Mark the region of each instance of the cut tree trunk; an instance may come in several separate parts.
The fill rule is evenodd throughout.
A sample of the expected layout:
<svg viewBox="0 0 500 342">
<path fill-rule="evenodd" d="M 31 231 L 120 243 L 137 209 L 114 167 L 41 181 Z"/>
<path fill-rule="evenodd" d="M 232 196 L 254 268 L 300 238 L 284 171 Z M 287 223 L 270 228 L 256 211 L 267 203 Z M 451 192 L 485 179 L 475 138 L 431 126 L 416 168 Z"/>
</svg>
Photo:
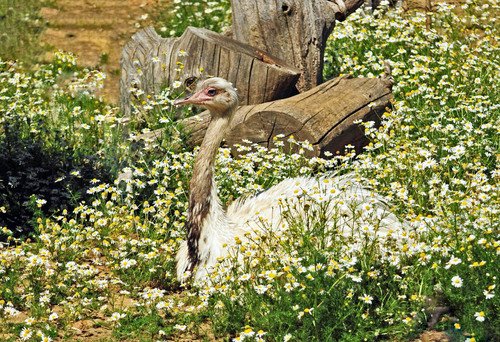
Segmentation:
<svg viewBox="0 0 500 342">
<path fill-rule="evenodd" d="M 227 145 L 242 144 L 242 138 L 272 148 L 273 137 L 281 133 L 286 137 L 293 135 L 297 141 L 308 140 L 313 146 L 314 150 L 309 153 L 313 156 L 323 156 L 326 151 L 336 154 L 344 152 L 344 147 L 348 144 L 353 145 L 358 152 L 366 142 L 363 128 L 358 125 L 358 120 L 379 122 L 380 115 L 390 106 L 392 81 L 387 78 L 352 78 L 345 76 L 328 81 L 313 89 L 289 98 L 256 105 L 241 106 L 236 112 L 226 139 Z M 198 115 L 182 120 L 190 135 L 189 142 L 193 145 L 200 144 L 210 121 L 210 114 L 206 111 Z"/>
<path fill-rule="evenodd" d="M 226 139 L 228 145 L 240 144 L 245 139 L 270 147 L 274 136 L 281 134 L 287 137 L 293 134 L 297 141 L 308 140 L 314 147 L 309 155 L 325 155 L 326 151 L 333 153 L 343 153 L 346 144 L 353 145 L 359 151 L 366 141 L 363 128 L 355 122 L 362 121 L 379 121 L 380 114 L 390 105 L 392 84 L 389 68 L 386 64 L 386 78 L 378 79 L 341 77 L 322 84 L 323 60 L 326 41 L 334 26 L 336 20 L 341 20 L 364 4 L 364 0 L 317 0 L 313 1 L 291 0 L 232 0 L 233 18 L 233 39 L 202 29 L 188 28 L 180 38 L 163 39 L 151 28 L 138 32 L 123 50 L 122 60 L 121 99 L 124 112 L 130 114 L 131 88 L 137 88 L 146 95 L 158 92 L 163 85 L 172 85 L 174 81 L 198 75 L 203 67 L 205 76 L 211 75 L 225 78 L 232 82 L 238 90 L 242 106 L 237 111 Z M 194 145 L 201 143 L 210 119 L 208 112 L 183 120 L 190 135 L 188 142 Z M 143 135 L 138 138 L 151 139 L 160 135 L 160 130 Z M 183 58 L 178 55 L 183 49 L 188 55 Z"/>
<path fill-rule="evenodd" d="M 256 104 L 290 96 L 296 93 L 295 84 L 301 72 L 296 68 L 287 66 L 283 61 L 261 50 L 205 29 L 189 27 L 180 38 L 161 38 L 153 28 L 147 28 L 136 33 L 128 44 L 124 47 L 122 55 L 121 98 L 122 110 L 130 115 L 132 88 L 137 88 L 146 95 L 158 93 L 163 86 L 172 86 L 175 81 L 183 81 L 188 77 L 204 75 L 210 75 L 222 77 L 233 83 L 238 90 L 241 104 Z M 181 51 L 188 55 L 183 57 Z"/>
<path fill-rule="evenodd" d="M 290 65 L 294 66 L 303 72 L 296 87 L 301 92 L 311 89 L 322 82 L 323 60 L 326 41 L 333 29 L 336 20 L 343 20 L 348 15 L 364 4 L 364 0 L 316 0 L 312 1 L 296 0 L 232 0 L 232 31 L 234 39 L 261 49 L 272 55 L 278 56 Z"/>
</svg>

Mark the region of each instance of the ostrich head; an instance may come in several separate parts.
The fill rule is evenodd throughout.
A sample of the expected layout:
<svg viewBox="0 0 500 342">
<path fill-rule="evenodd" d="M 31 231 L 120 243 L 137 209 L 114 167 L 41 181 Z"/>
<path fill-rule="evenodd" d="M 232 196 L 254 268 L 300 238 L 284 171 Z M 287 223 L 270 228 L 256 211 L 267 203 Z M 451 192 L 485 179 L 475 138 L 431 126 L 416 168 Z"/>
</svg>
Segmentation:
<svg viewBox="0 0 500 342">
<path fill-rule="evenodd" d="M 238 104 L 238 98 L 236 90 L 230 82 L 218 77 L 214 77 L 199 82 L 194 93 L 181 100 L 177 100 L 173 103 L 176 105 L 182 105 L 191 104 L 207 108 L 211 113 L 212 117 L 217 116 L 229 116 L 233 114 Z"/>
</svg>

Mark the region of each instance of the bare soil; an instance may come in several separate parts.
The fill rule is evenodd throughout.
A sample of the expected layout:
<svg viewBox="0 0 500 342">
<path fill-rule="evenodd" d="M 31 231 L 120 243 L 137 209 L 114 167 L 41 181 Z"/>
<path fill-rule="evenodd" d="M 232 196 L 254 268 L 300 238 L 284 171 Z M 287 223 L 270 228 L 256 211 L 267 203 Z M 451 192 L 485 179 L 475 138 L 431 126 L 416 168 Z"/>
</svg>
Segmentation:
<svg viewBox="0 0 500 342">
<path fill-rule="evenodd" d="M 107 74 L 104 90 L 100 93 L 108 102 L 117 103 L 119 98 L 119 78 L 121 49 L 137 30 L 150 24 L 150 17 L 149 13 L 153 13 L 159 6 L 160 0 L 54 0 L 54 7 L 46 7 L 42 9 L 42 15 L 48 23 L 48 27 L 42 35 L 42 42 L 51 48 L 45 59 L 50 59 L 54 51 L 61 50 L 74 53 L 79 59 L 79 64 L 88 67 L 98 67 Z M 162 6 L 165 6 L 166 1 L 161 1 Z"/>
</svg>

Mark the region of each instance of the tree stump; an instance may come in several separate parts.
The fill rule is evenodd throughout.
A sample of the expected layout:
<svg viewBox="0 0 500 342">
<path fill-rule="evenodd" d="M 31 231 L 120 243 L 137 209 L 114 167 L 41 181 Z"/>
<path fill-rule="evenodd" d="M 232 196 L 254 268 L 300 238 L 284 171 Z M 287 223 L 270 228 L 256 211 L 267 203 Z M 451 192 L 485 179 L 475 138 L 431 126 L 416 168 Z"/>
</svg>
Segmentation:
<svg viewBox="0 0 500 342">
<path fill-rule="evenodd" d="M 133 36 L 131 41 L 124 47 L 122 55 L 121 98 L 122 109 L 126 114 L 130 114 L 130 90 L 134 85 L 147 95 L 158 92 L 162 86 L 172 85 L 177 79 L 183 81 L 188 77 L 204 75 L 212 75 L 224 78 L 233 83 L 239 92 L 241 104 L 256 104 L 286 97 L 296 93 L 295 84 L 301 72 L 296 68 L 287 66 L 285 62 L 259 49 L 205 29 L 189 27 L 180 38 L 161 38 L 152 27 L 140 31 Z M 184 58 L 179 56 L 181 50 L 188 55 Z M 177 64 L 182 61 L 182 68 Z"/>
<path fill-rule="evenodd" d="M 336 20 L 343 20 L 351 13 L 363 5 L 364 0 L 316 0 L 312 1 L 296 0 L 232 0 L 232 31 L 235 39 L 261 49 L 281 58 L 290 65 L 294 66 L 302 72 L 297 87 L 300 92 L 311 89 L 322 82 L 323 61 L 326 42 L 333 29 Z"/>
<path fill-rule="evenodd" d="M 282 134 L 286 137 L 293 135 L 297 141 L 308 140 L 313 146 L 314 150 L 308 153 L 312 156 L 323 156 L 326 151 L 333 153 L 343 153 L 345 145 L 350 144 L 359 152 L 366 141 L 363 128 L 356 124 L 357 120 L 379 122 L 381 115 L 390 104 L 392 97 L 391 89 L 392 81 L 386 78 L 373 79 L 369 78 L 352 78 L 344 76 L 326 82 L 308 91 L 289 98 L 255 105 L 250 105 L 239 107 L 232 122 L 226 139 L 227 145 L 241 144 L 243 138 L 271 148 L 274 135 Z M 190 134 L 189 143 L 193 145 L 200 144 L 210 121 L 210 114 L 206 111 L 182 121 Z"/>
<path fill-rule="evenodd" d="M 366 141 L 363 129 L 354 123 L 358 120 L 379 122 L 379 116 L 390 104 L 392 83 L 390 79 L 374 79 L 341 77 L 322 84 L 323 60 L 326 41 L 334 26 L 336 20 L 341 20 L 364 4 L 364 0 L 317 0 L 313 1 L 291 0 L 232 0 L 233 18 L 233 39 L 202 29 L 188 28 L 180 38 L 170 39 L 160 38 L 152 28 L 138 32 L 124 49 L 122 57 L 122 77 L 121 84 L 122 108 L 126 114 L 130 114 L 130 89 L 133 85 L 147 94 L 156 92 L 164 85 L 172 85 L 174 81 L 200 75 L 200 67 L 208 74 L 228 79 L 236 86 L 243 106 L 238 109 L 225 141 L 231 146 L 245 139 L 267 146 L 272 145 L 272 137 L 279 134 L 287 136 L 294 135 L 297 140 L 308 140 L 314 148 L 310 155 L 323 155 L 327 151 L 334 153 L 342 152 L 346 144 L 354 145 L 359 151 Z M 191 133 L 189 141 L 192 145 L 199 144 L 202 140 L 210 119 L 208 111 L 182 121 Z M 181 49 L 189 55 L 183 60 L 184 66 L 181 70 L 176 63 Z M 158 131 L 142 135 L 144 139 L 153 138 L 159 135 Z M 386 74 L 390 77 L 390 71 L 387 67 Z"/>
</svg>

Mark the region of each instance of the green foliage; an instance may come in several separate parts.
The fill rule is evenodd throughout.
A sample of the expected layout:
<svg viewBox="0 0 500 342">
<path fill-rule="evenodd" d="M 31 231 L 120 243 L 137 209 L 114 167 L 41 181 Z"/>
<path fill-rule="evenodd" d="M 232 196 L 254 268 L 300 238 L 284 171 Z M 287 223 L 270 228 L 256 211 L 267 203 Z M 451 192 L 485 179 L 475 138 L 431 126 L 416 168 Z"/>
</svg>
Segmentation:
<svg viewBox="0 0 500 342">
<path fill-rule="evenodd" d="M 435 220 L 431 232 L 422 243 L 421 261 L 433 267 L 434 273 L 430 279 L 434 284 L 434 296 L 450 307 L 453 315 L 459 319 L 458 335 L 474 335 L 478 341 L 499 338 L 497 318 L 490 313 L 498 309 L 498 299 L 491 294 L 499 280 L 494 269 L 499 259 L 494 250 L 499 247 L 494 237 L 498 232 L 498 183 L 499 111 L 498 104 L 500 99 L 498 73 L 500 58 L 494 37 L 498 36 L 498 26 L 491 25 L 491 15 L 483 10 L 496 7 L 493 3 L 469 1 L 462 6 L 460 16 L 448 5 L 441 3 L 435 13 L 414 13 L 408 17 L 383 7 L 374 13 L 376 20 L 367 16 L 354 15 L 335 29 L 326 52 L 326 60 L 336 58 L 342 61 L 335 72 L 331 65 L 326 68 L 328 77 L 338 73 L 352 73 L 356 75 L 372 77 L 382 72 L 384 60 L 389 60 L 393 67 L 395 111 L 385 114 L 382 129 L 366 128 L 373 141 L 355 165 L 357 171 L 373 179 L 377 189 L 384 192 L 412 217 L 426 216 Z M 452 322 L 440 326 L 446 330 L 454 330 Z M 426 15 L 430 16 L 431 30 L 426 29 Z M 484 313 L 486 317 L 483 324 L 480 313 Z"/>
<path fill-rule="evenodd" d="M 109 175 L 96 167 L 97 162 L 94 157 L 83 157 L 76 163 L 67 150 L 63 152 L 47 150 L 42 141 L 35 137 L 21 137 L 21 131 L 19 123 L 15 121 L 4 123 L 4 136 L 0 137 L 0 163 L 2 167 L 0 171 L 0 206 L 3 210 L 0 214 L 0 226 L 8 227 L 14 233 L 14 237 L 26 236 L 32 234 L 34 229 L 38 225 L 33 220 L 34 214 L 48 216 L 55 212 L 74 207 L 78 201 L 86 197 L 85 192 L 91 185 L 91 180 L 97 178 L 105 180 L 109 179 Z"/>
<path fill-rule="evenodd" d="M 101 163 L 115 170 L 121 161 L 114 161 L 118 151 L 112 151 L 118 144 L 118 140 L 122 138 L 123 128 L 117 124 L 119 120 L 116 116 L 117 110 L 93 97 L 93 92 L 101 87 L 105 75 L 98 71 L 77 68 L 74 56 L 68 54 L 56 53 L 53 63 L 44 65 L 33 71 L 23 71 L 16 63 L 0 61 L 0 83 L 2 90 L 0 101 L 0 124 L 16 121 L 20 137 L 36 139 L 42 142 L 47 148 L 57 152 L 71 151 L 71 156 L 78 162 L 82 157 L 94 154 L 103 158 Z M 16 101 L 10 101 L 14 97 Z"/>
<path fill-rule="evenodd" d="M 39 41 L 39 36 L 45 26 L 45 22 L 39 14 L 39 10 L 44 6 L 50 5 L 53 1 L 41 0 L 24 0 L 20 1 L 16 0 L 0 0 L 0 59 L 7 60 L 18 60 L 29 64 L 34 63 L 43 51 Z"/>
<path fill-rule="evenodd" d="M 121 322 L 116 329 L 114 334 L 118 340 L 123 340 L 132 338 L 136 341 L 153 341 L 155 335 L 156 337 L 163 326 L 163 318 L 156 314 L 149 314 L 145 313 L 140 315 L 128 317 L 119 321 Z"/>
<path fill-rule="evenodd" d="M 174 0 L 170 6 L 156 14 L 156 20 L 158 23 L 160 34 L 167 37 L 179 37 L 185 30 L 189 26 L 205 28 L 217 32 L 221 32 L 230 25 L 230 21 L 231 9 L 229 0 L 216 1 L 202 0 L 187 0 L 189 1 Z"/>
<path fill-rule="evenodd" d="M 29 198 L 35 194 L 48 202 L 43 206 L 45 215 L 61 208 L 70 208 L 85 195 L 90 180 L 94 178 L 109 181 L 112 174 L 115 178 L 122 167 L 136 160 L 152 160 L 159 154 L 158 149 L 153 147 L 154 140 L 146 142 L 136 138 L 134 133 L 126 140 L 128 130 L 147 132 L 151 128 L 164 128 L 164 139 L 159 147 L 172 148 L 182 137 L 180 127 L 171 119 L 170 103 L 165 92 L 138 104 L 138 115 L 130 120 L 124 120 L 118 110 L 94 97 L 94 92 L 101 87 L 105 75 L 99 71 L 79 68 L 73 55 L 57 52 L 52 63 L 43 65 L 32 71 L 22 70 L 17 63 L 0 61 L 0 140 L 2 144 L 2 164 L 10 167 L 2 169 L 2 204 L 5 212 L 0 224 L 17 231 L 16 235 L 30 231 Z M 51 201 L 50 192 L 60 197 Z"/>
<path fill-rule="evenodd" d="M 425 13 L 406 14 L 383 6 L 372 15 L 358 11 L 336 27 L 326 50 L 326 77 L 347 73 L 370 77 L 381 74 L 384 60 L 391 60 L 394 79 L 394 110 L 384 114 L 381 128 L 363 122 L 371 143 L 363 154 L 327 160 L 303 156 L 310 144 L 275 140 L 276 149 L 240 145 L 242 156 L 235 159 L 227 148 L 219 151 L 216 177 L 223 203 L 263 190 L 285 178 L 300 175 L 321 175 L 336 167 L 341 172 L 350 171 L 393 203 L 393 210 L 412 227 L 400 243 L 372 235 L 378 219 L 368 207 L 353 213 L 356 235 L 342 235 L 338 213 L 327 213 L 324 198 L 315 193 L 301 195 L 301 207 L 285 206 L 284 220 L 290 229 L 282 231 L 267 229 L 244 240 L 236 240 L 231 252 L 205 281 L 179 291 L 175 276 L 175 254 L 185 234 L 188 186 L 195 152 L 184 146 L 182 129 L 172 119 L 187 113 L 176 113 L 170 104 L 175 95 L 169 88 L 151 98 L 137 92 L 133 118 L 125 125 L 117 110 L 92 97 L 104 75 L 94 70 L 81 70 L 72 56 L 64 55 L 32 72 L 23 72 L 14 63 L 0 62 L 0 122 L 7 128 L 9 122 L 18 122 L 16 141 L 38 144 L 40 152 L 51 151 L 46 160 L 58 155 L 80 163 L 89 155 L 96 155 L 96 165 L 117 174 L 122 168 L 127 176 L 113 182 L 96 181 L 88 191 L 89 199 L 70 211 L 36 219 L 38 233 L 30 244 L 11 239 L 9 247 L 0 249 L 0 328 L 13 339 L 30 335 L 32 340 L 44 336 L 72 338 L 73 322 L 90 319 L 112 330 L 116 340 L 172 340 L 219 337 L 239 340 L 316 341 L 412 340 L 424 329 L 435 305 L 451 308 L 435 326 L 461 342 L 499 339 L 498 250 L 499 174 L 498 165 L 499 77 L 498 29 L 488 9 L 497 9 L 495 2 L 466 3 L 459 17 L 443 3 L 432 16 L 432 30 L 427 30 Z M 201 13 L 211 6 L 227 8 L 227 4 L 187 3 L 185 15 L 174 1 L 176 19 L 170 21 L 164 32 L 181 33 L 190 17 L 206 20 Z M 140 139 L 137 135 L 162 126 L 166 133 L 159 139 Z M 25 323 L 12 322 L 20 309 L 29 317 Z M 286 143 L 296 146 L 297 154 L 282 153 Z M 0 213 L 9 211 L 0 205 Z M 13 233 L 2 227 L 3 234 Z"/>
</svg>

